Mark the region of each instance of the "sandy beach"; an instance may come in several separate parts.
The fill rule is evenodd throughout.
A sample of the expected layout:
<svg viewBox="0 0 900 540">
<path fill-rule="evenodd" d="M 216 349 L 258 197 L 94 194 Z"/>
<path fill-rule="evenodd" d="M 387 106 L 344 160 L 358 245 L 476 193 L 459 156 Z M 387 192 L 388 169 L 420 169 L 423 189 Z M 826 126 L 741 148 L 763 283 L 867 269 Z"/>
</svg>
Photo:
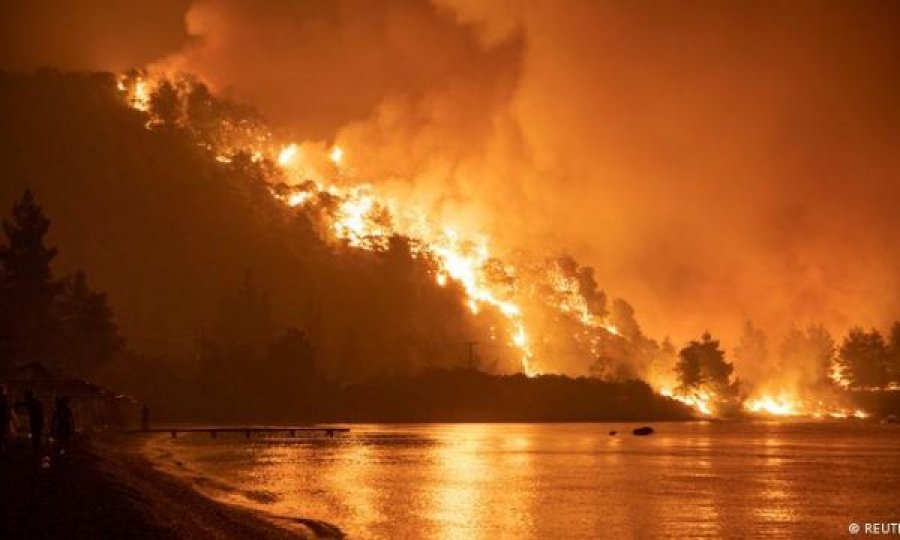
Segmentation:
<svg viewBox="0 0 900 540">
<path fill-rule="evenodd" d="M 340 534 L 335 528 L 323 523 L 300 519 L 278 526 L 248 511 L 212 501 L 194 490 L 190 484 L 159 471 L 139 451 L 140 435 L 109 435 L 80 440 L 67 462 L 45 469 L 40 468 L 24 448 L 16 447 L 0 460 L 2 483 L 0 489 L 0 530 L 6 531 L 5 538 L 234 538 L 250 539 L 315 538 L 335 537 Z"/>
</svg>

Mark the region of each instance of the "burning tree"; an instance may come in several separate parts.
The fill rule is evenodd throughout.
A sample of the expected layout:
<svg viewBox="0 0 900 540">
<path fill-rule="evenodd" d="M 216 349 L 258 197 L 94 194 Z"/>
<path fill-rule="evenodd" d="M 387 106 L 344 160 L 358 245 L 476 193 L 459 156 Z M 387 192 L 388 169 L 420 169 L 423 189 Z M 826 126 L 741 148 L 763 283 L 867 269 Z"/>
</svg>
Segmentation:
<svg viewBox="0 0 900 540">
<path fill-rule="evenodd" d="M 700 396 L 704 401 L 708 400 L 717 403 L 719 407 L 731 405 L 731 401 L 737 397 L 739 382 L 730 380 L 734 369 L 732 364 L 725 361 L 725 353 L 720 347 L 719 341 L 713 340 L 710 334 L 706 331 L 700 341 L 692 341 L 679 352 L 679 358 L 676 368 L 680 384 L 677 393 L 688 396 Z"/>
</svg>

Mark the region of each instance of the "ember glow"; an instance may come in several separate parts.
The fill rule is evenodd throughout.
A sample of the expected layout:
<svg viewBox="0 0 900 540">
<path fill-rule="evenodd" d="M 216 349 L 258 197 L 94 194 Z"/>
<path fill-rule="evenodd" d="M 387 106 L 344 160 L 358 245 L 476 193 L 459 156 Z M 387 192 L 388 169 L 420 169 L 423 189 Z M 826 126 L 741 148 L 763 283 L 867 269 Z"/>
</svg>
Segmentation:
<svg viewBox="0 0 900 540">
<path fill-rule="evenodd" d="M 746 400 L 743 405 L 746 410 L 751 413 L 766 416 L 791 416 L 795 417 L 845 419 L 853 418 L 858 419 L 868 418 L 869 414 L 859 408 L 845 407 L 839 407 L 821 400 L 812 399 L 804 399 L 796 395 L 786 392 L 771 394 L 764 394 Z"/>
<path fill-rule="evenodd" d="M 282 166 L 288 166 L 292 162 L 296 155 L 299 147 L 295 144 L 290 144 L 283 147 L 279 153 L 277 159 L 278 164 Z"/>
<path fill-rule="evenodd" d="M 343 155 L 344 153 L 342 147 L 334 146 L 329 155 L 330 160 L 337 166 L 340 166 L 343 159 Z"/>
<path fill-rule="evenodd" d="M 710 392 L 706 391 L 688 392 L 676 392 L 666 386 L 658 390 L 661 395 L 674 399 L 695 409 L 700 415 L 707 416 L 711 416 L 715 414 L 711 403 L 715 396 Z"/>
<path fill-rule="evenodd" d="M 131 76 L 125 75 L 119 75 L 117 82 L 117 89 L 124 94 L 126 102 L 132 107 L 140 111 L 145 112 L 149 110 L 151 88 L 149 83 L 143 75 L 135 75 Z"/>
<path fill-rule="evenodd" d="M 801 414 L 797 409 L 797 405 L 791 398 L 783 396 L 774 397 L 770 396 L 765 396 L 758 398 L 749 400 L 744 403 L 744 407 L 751 412 L 760 413 L 765 413 L 778 416 L 789 416 Z"/>
</svg>

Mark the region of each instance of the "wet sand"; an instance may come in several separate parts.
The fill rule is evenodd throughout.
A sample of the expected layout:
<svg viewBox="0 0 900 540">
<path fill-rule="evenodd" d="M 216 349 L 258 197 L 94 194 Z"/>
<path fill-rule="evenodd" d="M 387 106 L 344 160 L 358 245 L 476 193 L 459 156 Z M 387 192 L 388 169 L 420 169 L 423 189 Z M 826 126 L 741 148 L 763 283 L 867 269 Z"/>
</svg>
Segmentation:
<svg viewBox="0 0 900 540">
<path fill-rule="evenodd" d="M 91 440 L 79 441 L 67 462 L 43 470 L 24 447 L 17 446 L 0 459 L 0 530 L 5 531 L 4 538 L 164 538 L 214 538 L 269 539 L 334 537 L 336 529 L 324 523 L 299 519 L 280 527 L 251 512 L 210 500 L 193 489 L 190 484 L 159 471 L 140 453 L 141 435 L 98 436 Z"/>
</svg>

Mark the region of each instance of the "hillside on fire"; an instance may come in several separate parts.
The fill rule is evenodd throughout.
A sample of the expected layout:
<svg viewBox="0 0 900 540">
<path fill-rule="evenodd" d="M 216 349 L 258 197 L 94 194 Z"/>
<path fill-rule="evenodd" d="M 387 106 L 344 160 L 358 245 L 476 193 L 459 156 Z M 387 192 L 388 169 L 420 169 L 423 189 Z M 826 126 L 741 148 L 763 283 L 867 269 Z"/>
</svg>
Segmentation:
<svg viewBox="0 0 900 540">
<path fill-rule="evenodd" d="M 900 354 L 900 323 L 884 338 L 875 330 L 852 329 L 841 344 L 821 324 L 788 332 L 777 353 L 769 356 L 765 334 L 748 321 L 740 345 L 730 352 L 708 333 L 682 346 L 646 336 L 630 303 L 603 290 L 593 270 L 561 252 L 547 255 L 496 249 L 485 236 L 468 236 L 401 207 L 344 164 L 342 147 L 283 142 L 252 109 L 214 96 L 194 78 L 152 79 L 137 70 L 125 74 L 42 72 L 0 75 L 0 209 L 14 209 L 6 228 L 10 254 L 34 253 L 44 266 L 34 280 L 54 295 L 4 299 L 7 314 L 31 310 L 49 318 L 47 335 L 20 333 L 21 323 L 4 328 L 3 366 L 37 360 L 145 398 L 163 416 L 176 419 L 423 421 L 681 419 L 695 416 L 757 414 L 863 418 L 896 410 Z M 74 330 L 62 305 L 75 293 L 96 303 L 99 347 Z M 66 343 L 87 343 L 79 355 L 66 353 Z M 13 276 L 14 258 L 3 271 Z"/>
<path fill-rule="evenodd" d="M 391 233 L 374 249 L 358 249 L 363 238 L 329 237 L 324 215 L 340 208 L 340 196 L 320 193 L 316 204 L 297 208 L 285 205 L 277 195 L 288 189 L 274 163 L 238 151 L 226 158 L 211 151 L 225 136 L 257 135 L 262 121 L 244 108 L 212 98 L 201 85 L 163 88 L 152 95 L 149 115 L 124 99 L 112 74 L 68 74 L 44 71 L 31 74 L 3 74 L 0 78 L 0 153 L 0 205 L 7 213 L 27 190 L 50 223 L 44 243 L 59 250 L 51 262 L 54 277 L 84 270 L 91 287 L 104 292 L 118 328 L 111 338 L 126 343 L 100 361 L 64 366 L 80 375 L 98 378 L 150 400 L 157 409 L 170 415 L 271 416 L 281 408 L 331 402 L 331 407 L 314 407 L 324 416 L 378 418 L 378 410 L 347 415 L 351 408 L 334 406 L 339 400 L 356 403 L 374 392 L 413 396 L 425 376 L 434 392 L 415 398 L 433 403 L 432 419 L 466 417 L 591 419 L 616 417 L 683 418 L 690 415 L 685 406 L 654 394 L 646 384 L 560 379 L 484 378 L 479 371 L 500 376 L 522 373 L 522 347 L 504 335 L 510 325 L 505 303 L 472 300 L 462 282 L 439 273 L 438 262 L 407 236 Z M 610 357 L 603 363 L 568 346 L 569 374 L 588 375 L 602 368 L 608 379 L 629 379 L 638 375 Z M 551 262 L 570 274 L 592 282 L 590 272 L 566 258 Z M 611 350 L 628 350 L 630 341 L 603 330 Z M 605 296 L 590 283 L 594 308 L 606 312 Z M 452 408 L 467 413 L 438 413 L 451 400 L 463 400 Z M 400 419 L 403 415 L 388 410 L 406 401 L 385 404 L 385 416 Z M 233 127 L 231 135 L 207 127 L 226 123 Z M 165 119 L 183 105 L 183 120 Z M 583 396 L 564 407 L 567 392 Z M 626 303 L 614 307 L 630 318 Z M 618 410 L 628 402 L 628 414 Z"/>
</svg>

